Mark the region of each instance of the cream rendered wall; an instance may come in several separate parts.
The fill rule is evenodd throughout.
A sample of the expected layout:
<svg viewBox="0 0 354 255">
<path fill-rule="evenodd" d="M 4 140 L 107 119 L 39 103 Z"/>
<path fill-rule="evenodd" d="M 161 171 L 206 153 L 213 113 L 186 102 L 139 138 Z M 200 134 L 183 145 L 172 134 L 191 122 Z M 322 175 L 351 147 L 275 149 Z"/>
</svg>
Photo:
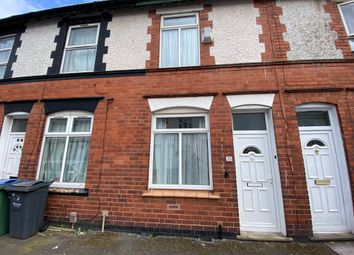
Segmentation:
<svg viewBox="0 0 354 255">
<path fill-rule="evenodd" d="M 330 25 L 331 19 L 330 15 L 325 12 L 324 7 L 326 0 L 276 0 L 277 5 L 283 9 L 283 16 L 279 16 L 281 21 L 286 27 L 288 32 L 284 33 L 284 38 L 290 45 L 290 50 L 287 54 L 289 60 L 329 59 L 342 59 L 343 55 L 341 50 L 336 49 L 335 42 L 337 38 L 336 32 L 330 30 Z"/>
<path fill-rule="evenodd" d="M 263 33 L 261 26 L 256 24 L 256 18 L 260 15 L 258 8 L 255 8 L 252 0 L 230 1 L 223 1 L 222 0 L 213 2 L 212 7 L 212 11 L 209 15 L 209 20 L 213 20 L 213 25 L 214 47 L 211 48 L 211 55 L 215 57 L 216 64 L 248 63 L 251 62 L 261 62 L 261 55 L 265 50 L 264 44 L 259 42 L 259 35 Z"/>
<path fill-rule="evenodd" d="M 103 58 L 103 62 L 106 63 L 106 70 L 118 70 L 141 69 L 145 69 L 145 61 L 150 58 L 150 52 L 146 51 L 147 43 L 150 42 L 150 36 L 147 32 L 148 28 L 151 24 L 151 20 L 148 16 L 148 10 L 144 10 L 142 11 L 126 11 L 116 12 L 113 14 L 112 21 L 108 24 L 108 28 L 110 31 L 110 37 L 106 39 L 105 45 L 108 46 L 108 53 Z"/>
<path fill-rule="evenodd" d="M 13 71 L 13 77 L 19 77 L 41 75 L 46 75 L 48 67 L 52 66 L 51 52 L 55 50 L 56 44 L 54 42 L 55 36 L 59 34 L 58 20 L 42 20 L 39 21 L 28 23 L 25 32 L 21 36 L 20 40 L 22 41 L 21 47 L 17 49 L 16 56 L 17 54 L 17 61 L 13 63 L 12 69 Z"/>
</svg>

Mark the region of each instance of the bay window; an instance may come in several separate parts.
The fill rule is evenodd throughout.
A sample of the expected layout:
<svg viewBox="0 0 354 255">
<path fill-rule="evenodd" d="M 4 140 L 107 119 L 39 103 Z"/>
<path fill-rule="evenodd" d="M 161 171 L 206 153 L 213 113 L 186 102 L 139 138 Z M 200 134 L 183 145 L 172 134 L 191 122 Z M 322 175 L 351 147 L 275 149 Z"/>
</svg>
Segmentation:
<svg viewBox="0 0 354 255">
<path fill-rule="evenodd" d="M 99 29 L 99 24 L 84 24 L 86 25 L 71 26 L 68 30 L 68 34 L 63 55 L 62 69 L 62 73 L 83 72 L 87 72 L 94 71 L 96 56 L 98 39 Z"/>
<path fill-rule="evenodd" d="M 12 49 L 15 37 L 16 36 L 6 36 L 4 37 L 0 37 L 0 79 L 3 79 L 4 77 L 7 65 Z"/>
<path fill-rule="evenodd" d="M 190 189 L 211 189 L 210 141 L 208 119 L 208 114 L 187 114 L 183 115 L 154 115 L 153 119 L 152 136 L 152 143 L 150 168 L 150 186 L 153 188 L 167 188 Z"/>
<path fill-rule="evenodd" d="M 199 45 L 199 37 L 198 14 L 185 14 L 181 15 L 163 16 L 161 20 L 161 31 L 160 54 L 160 67 L 194 66 L 199 65 L 200 60 L 199 59 L 200 52 Z"/>
<path fill-rule="evenodd" d="M 42 148 L 40 165 L 38 175 L 38 179 L 43 180 L 53 180 L 55 186 L 81 187 L 85 187 L 86 173 L 88 160 L 88 156 L 91 138 L 93 116 L 89 113 L 81 112 L 61 112 L 49 116 L 46 125 L 44 138 Z"/>
</svg>

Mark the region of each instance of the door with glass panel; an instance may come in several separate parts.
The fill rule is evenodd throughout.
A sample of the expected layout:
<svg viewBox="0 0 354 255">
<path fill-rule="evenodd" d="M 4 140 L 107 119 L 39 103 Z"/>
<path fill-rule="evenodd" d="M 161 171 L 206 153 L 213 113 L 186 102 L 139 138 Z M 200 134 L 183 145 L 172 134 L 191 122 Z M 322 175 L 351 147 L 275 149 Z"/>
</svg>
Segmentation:
<svg viewBox="0 0 354 255">
<path fill-rule="evenodd" d="M 8 136 L 8 140 L 6 148 L 5 163 L 5 169 L 4 178 L 8 178 L 17 177 L 21 160 L 22 152 L 25 139 L 26 130 L 28 118 L 12 118 L 11 123 L 10 131 Z"/>
<path fill-rule="evenodd" d="M 274 232 L 281 232 L 278 199 L 274 185 L 274 166 L 273 162 L 275 153 L 273 152 L 270 139 L 268 120 L 266 112 L 233 112 L 234 147 L 236 167 L 238 202 L 240 217 L 240 227 L 241 231 Z"/>
<path fill-rule="evenodd" d="M 339 164 L 337 155 L 339 147 L 336 147 L 333 132 L 333 128 L 328 110 L 309 110 L 307 111 L 298 111 L 297 116 L 300 134 L 304 162 L 305 166 L 312 218 L 313 230 L 315 233 L 328 232 L 344 232 L 349 230 L 344 203 L 343 189 L 340 177 L 341 170 Z"/>
</svg>

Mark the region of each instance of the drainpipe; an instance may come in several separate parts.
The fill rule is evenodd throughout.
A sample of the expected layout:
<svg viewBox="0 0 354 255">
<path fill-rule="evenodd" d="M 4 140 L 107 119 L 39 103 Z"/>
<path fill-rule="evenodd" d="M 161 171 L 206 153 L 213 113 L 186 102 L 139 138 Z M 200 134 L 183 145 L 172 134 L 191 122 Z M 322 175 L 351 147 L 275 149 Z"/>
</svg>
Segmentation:
<svg viewBox="0 0 354 255">
<path fill-rule="evenodd" d="M 106 210 L 102 210 L 102 223 L 101 232 L 104 232 L 105 224 L 106 217 L 108 216 L 108 211 Z"/>
</svg>

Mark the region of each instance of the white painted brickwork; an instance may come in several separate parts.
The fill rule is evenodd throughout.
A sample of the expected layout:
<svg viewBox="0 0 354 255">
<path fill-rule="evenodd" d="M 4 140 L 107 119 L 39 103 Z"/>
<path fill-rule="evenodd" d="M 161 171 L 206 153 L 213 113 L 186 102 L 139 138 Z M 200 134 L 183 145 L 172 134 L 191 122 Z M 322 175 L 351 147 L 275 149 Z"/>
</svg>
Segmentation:
<svg viewBox="0 0 354 255">
<path fill-rule="evenodd" d="M 252 0 L 242 0 L 240 1 L 214 1 L 212 9 L 209 19 L 213 21 L 214 47 L 211 48 L 211 55 L 215 57 L 216 64 L 248 63 L 251 62 L 261 62 L 261 53 L 265 51 L 265 47 L 264 44 L 259 42 L 259 35 L 262 34 L 262 27 L 256 24 L 256 19 L 259 15 L 259 10 L 255 8 Z"/>
<path fill-rule="evenodd" d="M 105 45 L 108 46 L 108 54 L 104 55 L 103 62 L 106 63 L 106 70 L 118 70 L 141 69 L 145 69 L 145 63 L 150 57 L 150 52 L 146 51 L 147 43 L 150 42 L 150 35 L 148 35 L 147 30 L 151 24 L 151 20 L 148 16 L 148 13 L 145 9 L 144 11 L 134 12 L 131 11 L 119 12 L 114 13 L 112 20 L 108 25 L 108 29 L 110 30 L 110 37 L 106 39 Z"/>
<path fill-rule="evenodd" d="M 330 30 L 331 16 L 324 11 L 325 0 L 277 0 L 277 5 L 283 9 L 283 16 L 280 16 L 280 20 L 286 26 L 287 31 L 284 35 L 284 39 L 289 42 L 291 50 L 287 54 L 289 60 L 301 60 L 324 59 L 342 59 L 343 55 L 341 50 L 336 49 L 335 42 L 337 38 L 336 32 Z"/>
<path fill-rule="evenodd" d="M 40 75 L 46 75 L 48 67 L 52 66 L 53 59 L 51 57 L 51 52 L 55 50 L 56 45 L 54 42 L 55 36 L 59 34 L 58 20 L 43 20 L 36 22 L 28 23 L 25 32 L 21 35 L 21 39 L 22 43 L 20 48 L 17 49 L 17 61 L 13 64 L 12 69 L 14 72 L 12 77 L 20 77 Z"/>
</svg>

